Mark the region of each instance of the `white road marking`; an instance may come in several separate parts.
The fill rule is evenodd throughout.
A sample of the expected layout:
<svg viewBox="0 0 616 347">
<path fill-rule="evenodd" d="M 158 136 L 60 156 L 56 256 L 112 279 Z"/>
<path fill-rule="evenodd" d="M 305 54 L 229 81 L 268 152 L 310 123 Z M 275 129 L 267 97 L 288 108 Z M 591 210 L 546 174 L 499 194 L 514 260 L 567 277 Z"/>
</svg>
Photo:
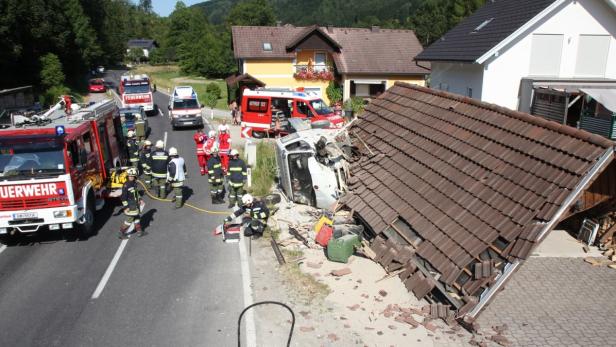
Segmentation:
<svg viewBox="0 0 616 347">
<path fill-rule="evenodd" d="M 241 239 L 239 243 L 239 247 L 240 257 L 244 299 L 244 307 L 247 307 L 253 303 L 253 294 L 251 281 L 250 266 L 248 260 L 245 242 L 245 238 L 241 232 L 240 234 Z M 244 315 L 246 335 L 246 346 L 251 347 L 257 347 L 256 338 L 256 332 L 253 309 L 248 310 Z"/>
<path fill-rule="evenodd" d="M 0 255 L 5 249 L 6 251 L 7 246 L 6 245 L 2 245 L 0 248 Z"/>
<path fill-rule="evenodd" d="M 167 150 L 166 149 L 167 141 L 167 135 L 168 137 L 167 131 L 165 131 L 164 136 L 164 141 L 163 139 L 164 145 L 163 149 Z"/>
<path fill-rule="evenodd" d="M 97 299 L 101 294 L 117 264 L 120 257 L 129 239 L 121 240 L 121 243 L 114 256 L 106 271 L 98 285 L 96 289 L 92 295 L 92 299 Z"/>
</svg>

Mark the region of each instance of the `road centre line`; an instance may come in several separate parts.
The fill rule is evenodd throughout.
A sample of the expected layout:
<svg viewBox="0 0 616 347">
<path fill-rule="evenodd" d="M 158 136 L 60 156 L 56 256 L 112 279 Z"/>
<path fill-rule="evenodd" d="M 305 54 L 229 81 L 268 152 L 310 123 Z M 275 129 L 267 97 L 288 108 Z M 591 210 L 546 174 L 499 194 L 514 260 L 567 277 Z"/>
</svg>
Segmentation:
<svg viewBox="0 0 616 347">
<path fill-rule="evenodd" d="M 102 278 L 97 287 L 92 295 L 92 299 L 96 299 L 100 296 L 117 264 L 122 253 L 128 242 L 128 239 L 123 239 L 113 258 Z"/>
</svg>

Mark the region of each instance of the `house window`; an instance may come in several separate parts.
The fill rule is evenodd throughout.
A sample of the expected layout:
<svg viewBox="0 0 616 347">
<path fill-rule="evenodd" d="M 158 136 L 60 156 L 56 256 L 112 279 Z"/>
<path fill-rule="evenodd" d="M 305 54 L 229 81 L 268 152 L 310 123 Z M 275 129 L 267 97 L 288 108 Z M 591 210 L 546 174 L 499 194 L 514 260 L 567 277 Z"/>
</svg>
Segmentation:
<svg viewBox="0 0 616 347">
<path fill-rule="evenodd" d="M 267 112 L 268 108 L 268 101 L 264 99 L 249 99 L 248 102 L 248 108 L 247 106 L 248 111 L 253 112 Z"/>
<path fill-rule="evenodd" d="M 564 36 L 562 35 L 544 34 L 534 34 L 532 38 L 529 74 L 536 76 L 558 76 L 560 72 L 563 40 Z"/>
<path fill-rule="evenodd" d="M 272 47 L 271 43 L 267 42 L 264 42 L 263 45 L 263 50 L 266 51 L 272 51 Z"/>
<path fill-rule="evenodd" d="M 326 65 L 327 61 L 326 54 L 325 52 L 315 52 L 315 63 L 314 70 L 317 71 L 322 71 L 326 69 Z"/>
<path fill-rule="evenodd" d="M 610 43 L 610 36 L 606 35 L 580 35 L 577 56 L 575 71 L 575 76 L 581 76 L 604 77 L 607 63 Z"/>
</svg>

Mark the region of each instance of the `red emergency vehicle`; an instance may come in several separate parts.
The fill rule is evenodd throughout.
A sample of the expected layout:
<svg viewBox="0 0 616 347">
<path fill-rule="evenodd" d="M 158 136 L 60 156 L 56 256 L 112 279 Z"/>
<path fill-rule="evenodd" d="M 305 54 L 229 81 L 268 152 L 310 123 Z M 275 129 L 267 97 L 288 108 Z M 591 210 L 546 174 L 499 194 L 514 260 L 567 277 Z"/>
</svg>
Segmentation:
<svg viewBox="0 0 616 347">
<path fill-rule="evenodd" d="M 255 90 L 246 89 L 243 93 L 241 109 L 242 113 L 242 136 L 251 136 L 257 138 L 261 138 L 268 135 L 285 134 L 289 132 L 288 117 L 308 119 L 313 123 L 328 123 L 330 128 L 341 128 L 344 124 L 344 119 L 335 113 L 316 93 L 304 91 L 301 87 L 297 90 L 285 89 L 260 88 Z"/>
<path fill-rule="evenodd" d="M 149 77 L 144 74 L 139 75 L 122 75 L 121 78 L 119 89 L 120 96 L 123 108 L 138 107 L 143 107 L 144 111 L 149 112 L 153 112 L 155 109 L 154 104 L 153 93 Z"/>
<path fill-rule="evenodd" d="M 72 112 L 68 112 L 63 98 L 55 107 L 41 115 L 26 115 L 12 116 L 12 123 L 7 127 L 0 129 L 0 236 L 37 232 L 42 229 L 61 230 L 79 228 L 85 235 L 93 231 L 95 212 L 103 207 L 106 188 L 113 167 L 117 167 L 126 156 L 120 145 L 123 141 L 117 105 L 111 100 L 105 100 L 86 107 L 71 104 Z"/>
</svg>

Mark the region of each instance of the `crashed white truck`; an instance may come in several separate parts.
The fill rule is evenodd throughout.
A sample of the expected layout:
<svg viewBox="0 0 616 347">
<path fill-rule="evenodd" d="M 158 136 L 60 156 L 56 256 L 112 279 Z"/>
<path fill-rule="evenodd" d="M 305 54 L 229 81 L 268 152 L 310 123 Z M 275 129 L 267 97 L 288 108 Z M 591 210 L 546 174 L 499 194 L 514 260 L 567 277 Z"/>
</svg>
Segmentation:
<svg viewBox="0 0 616 347">
<path fill-rule="evenodd" d="M 298 124 L 292 124 L 297 131 L 276 140 L 276 155 L 278 170 L 279 183 L 287 199 L 296 203 L 304 204 L 320 208 L 330 208 L 347 189 L 348 164 L 347 159 L 351 154 L 352 148 L 346 129 L 316 129 Z"/>
</svg>

